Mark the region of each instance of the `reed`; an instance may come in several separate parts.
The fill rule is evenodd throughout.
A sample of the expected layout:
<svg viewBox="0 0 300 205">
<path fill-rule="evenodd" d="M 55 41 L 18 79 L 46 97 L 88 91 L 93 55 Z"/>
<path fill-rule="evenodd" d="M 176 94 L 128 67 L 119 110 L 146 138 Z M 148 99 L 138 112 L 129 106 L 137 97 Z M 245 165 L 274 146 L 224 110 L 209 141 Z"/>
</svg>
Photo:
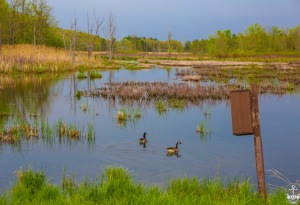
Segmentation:
<svg viewBox="0 0 300 205">
<path fill-rule="evenodd" d="M 54 72 L 56 73 L 61 71 L 76 70 L 78 66 L 95 67 L 102 67 L 102 61 L 96 58 L 91 58 L 89 59 L 86 53 L 77 51 L 76 56 L 76 60 L 74 64 L 71 63 L 70 53 L 67 51 L 62 49 L 43 46 L 30 45 L 26 44 L 19 44 L 17 45 L 4 45 L 2 48 L 2 52 L 0 58 L 0 72 L 5 73 L 12 73 L 17 72 L 28 73 L 30 72 L 35 73 Z"/>
<path fill-rule="evenodd" d="M 36 123 L 35 126 L 30 125 L 28 122 L 22 120 L 20 121 L 16 121 L 11 124 L 7 129 L 2 129 L 1 133 L 0 134 L 0 143 L 9 144 L 13 144 L 11 145 L 17 144 L 23 139 L 29 140 L 32 139 L 38 139 L 39 137 L 38 129 Z"/>
<path fill-rule="evenodd" d="M 52 145 L 58 136 L 59 143 L 66 142 L 76 142 L 87 139 L 89 145 L 95 142 L 95 133 L 94 126 L 90 123 L 88 123 L 88 130 L 86 134 L 82 134 L 83 132 L 74 124 L 67 124 L 59 118 L 57 124 L 50 124 L 47 117 L 47 119 L 42 119 L 39 121 L 35 118 L 33 125 L 30 124 L 25 121 L 16 119 L 14 122 L 10 123 L 9 128 L 0 128 L 0 145 L 5 144 L 12 145 L 12 146 L 16 145 L 20 145 L 22 140 L 39 140 L 40 136 L 42 141 L 48 144 Z"/>
<path fill-rule="evenodd" d="M 116 117 L 118 121 L 127 121 L 127 112 L 125 108 L 120 108 L 122 109 L 118 111 Z"/>
<path fill-rule="evenodd" d="M 231 87 L 230 85 L 212 86 L 207 86 L 192 85 L 185 83 L 178 83 L 156 82 L 140 82 L 128 81 L 130 82 L 114 83 L 107 84 L 97 90 L 81 91 L 82 96 L 87 97 L 117 98 L 124 101 L 129 100 L 145 101 L 154 100 L 162 100 L 160 99 L 169 100 L 173 99 L 180 100 L 189 100 L 194 101 L 198 100 L 211 99 L 216 100 L 229 99 Z M 238 84 L 237 87 L 241 87 Z"/>
<path fill-rule="evenodd" d="M 123 107 L 119 110 L 118 111 L 116 117 L 118 125 L 123 127 L 124 125 L 125 127 L 128 121 L 134 125 L 141 116 L 141 112 L 139 110 L 135 109 L 127 109 Z"/>
<path fill-rule="evenodd" d="M 45 121 L 45 119 L 41 119 L 41 134 L 43 139 L 49 142 L 54 140 L 55 136 L 56 135 L 54 126 L 52 126 L 49 124 L 48 117 Z"/>
<path fill-rule="evenodd" d="M 211 179 L 207 178 L 199 179 L 195 177 L 186 177 L 173 179 L 167 184 L 165 188 L 157 185 L 149 186 L 134 182 L 132 177 L 123 167 L 107 167 L 102 173 L 102 175 L 92 182 L 85 180 L 77 184 L 74 179 L 74 173 L 70 178 L 66 174 L 66 170 L 64 167 L 62 181 L 61 185 L 54 184 L 47 180 L 44 171 L 35 171 L 28 169 L 24 171 L 20 170 L 18 179 L 8 191 L 0 194 L 0 203 L 3 204 L 38 204 L 176 204 L 233 204 L 255 204 L 259 205 L 268 204 L 289 204 L 286 198 L 286 193 L 290 190 L 281 190 L 267 195 L 266 201 L 258 197 L 258 194 L 253 185 L 249 183 L 249 179 L 241 180 L 230 180 L 227 183 L 219 178 Z"/>
<path fill-rule="evenodd" d="M 94 129 L 94 125 L 90 123 L 88 123 L 88 132 L 87 136 L 88 138 L 88 142 L 94 142 L 95 140 L 95 136 L 96 134 Z"/>
<path fill-rule="evenodd" d="M 205 133 L 206 129 L 205 128 L 205 123 L 203 122 L 201 122 L 200 125 L 197 126 L 197 132 L 201 134 Z"/>
</svg>

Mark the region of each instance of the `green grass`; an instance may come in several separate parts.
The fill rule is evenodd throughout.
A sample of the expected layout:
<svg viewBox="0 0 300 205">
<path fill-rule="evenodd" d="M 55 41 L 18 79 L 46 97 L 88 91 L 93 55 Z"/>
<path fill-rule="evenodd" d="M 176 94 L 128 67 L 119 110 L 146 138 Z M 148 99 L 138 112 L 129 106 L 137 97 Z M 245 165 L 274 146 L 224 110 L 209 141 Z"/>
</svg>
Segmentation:
<svg viewBox="0 0 300 205">
<path fill-rule="evenodd" d="M 122 127 L 127 125 L 127 121 L 128 121 L 133 124 L 135 124 L 142 115 L 139 109 L 136 109 L 130 108 L 127 109 L 123 107 L 119 110 L 118 111 L 116 117 L 118 125 Z"/>
<path fill-rule="evenodd" d="M 99 71 L 90 71 L 89 75 L 90 73 L 90 78 L 93 79 L 98 78 L 102 78 L 102 73 Z"/>
<path fill-rule="evenodd" d="M 76 99 L 79 100 L 81 99 L 82 94 L 80 90 L 77 90 L 75 94 Z"/>
<path fill-rule="evenodd" d="M 87 77 L 84 72 L 85 71 L 79 71 L 78 75 L 77 76 L 78 79 L 83 79 L 87 78 Z"/>
<path fill-rule="evenodd" d="M 258 197 L 258 193 L 247 179 L 241 182 L 236 181 L 230 182 L 225 186 L 225 182 L 220 179 L 209 179 L 205 178 L 200 180 L 195 177 L 191 178 L 185 177 L 171 180 L 165 188 L 163 187 L 154 185 L 150 186 L 134 182 L 132 177 L 124 168 L 118 167 L 107 167 L 97 179 L 91 183 L 87 179 L 80 183 L 76 183 L 74 179 L 74 174 L 70 177 L 66 175 L 66 170 L 64 167 L 61 185 L 54 184 L 47 180 L 44 171 L 34 171 L 30 168 L 25 171 L 20 170 L 17 172 L 18 180 L 13 184 L 9 190 L 0 194 L 0 204 L 148 204 L 189 204 L 234 204 L 238 205 L 247 204 L 289 204 L 286 199 L 286 192 L 283 190 L 268 195 L 266 202 Z"/>
</svg>

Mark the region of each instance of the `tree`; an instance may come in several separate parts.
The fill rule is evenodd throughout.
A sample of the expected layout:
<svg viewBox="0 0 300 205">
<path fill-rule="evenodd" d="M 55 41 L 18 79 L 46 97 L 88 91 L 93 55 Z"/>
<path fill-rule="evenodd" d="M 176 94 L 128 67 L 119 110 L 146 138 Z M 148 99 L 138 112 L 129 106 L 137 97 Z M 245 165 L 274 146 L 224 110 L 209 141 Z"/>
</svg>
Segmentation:
<svg viewBox="0 0 300 205">
<path fill-rule="evenodd" d="M 107 38 L 108 43 L 107 44 L 109 52 L 109 62 L 111 63 L 112 61 L 113 53 L 116 41 L 116 32 L 117 28 L 116 21 L 115 17 L 111 11 L 110 11 L 108 19 L 106 26 L 106 33 L 108 40 Z"/>
<path fill-rule="evenodd" d="M 2 25 L 0 21 L 0 55 L 2 52 Z"/>
<path fill-rule="evenodd" d="M 170 55 L 171 51 L 171 42 L 172 38 L 171 40 L 172 36 L 172 34 L 169 30 L 168 35 L 168 51 Z"/>
<path fill-rule="evenodd" d="M 289 30 L 289 34 L 290 38 L 291 49 L 295 50 L 296 51 L 300 51 L 300 25 L 296 26 L 296 27 Z"/>
<path fill-rule="evenodd" d="M 76 53 L 75 55 L 76 48 L 77 36 L 77 19 L 75 15 L 74 22 L 71 26 L 70 39 L 70 51 L 71 63 L 74 64 L 75 62 Z"/>
<path fill-rule="evenodd" d="M 87 12 L 87 16 L 88 34 L 88 43 L 86 43 L 86 45 L 88 53 L 88 58 L 90 59 L 95 48 L 95 45 L 96 39 L 99 35 L 100 27 L 102 26 L 103 22 L 103 18 L 101 17 L 97 17 L 95 11 L 94 9 L 93 19 L 94 17 L 94 23 L 92 24 L 90 24 L 89 16 Z"/>
<path fill-rule="evenodd" d="M 48 29 L 52 26 L 53 21 L 53 17 L 51 15 L 51 7 L 46 4 L 46 0 L 33 0 L 32 5 L 33 9 L 34 25 L 34 44 L 41 44 L 45 43 Z"/>
<path fill-rule="evenodd" d="M 257 23 L 256 23 L 252 25 L 251 25 L 246 29 L 245 33 L 246 39 L 246 43 L 247 49 L 261 52 L 265 51 L 265 50 L 267 47 L 267 36 L 268 38 L 266 31 L 262 26 Z"/>
</svg>

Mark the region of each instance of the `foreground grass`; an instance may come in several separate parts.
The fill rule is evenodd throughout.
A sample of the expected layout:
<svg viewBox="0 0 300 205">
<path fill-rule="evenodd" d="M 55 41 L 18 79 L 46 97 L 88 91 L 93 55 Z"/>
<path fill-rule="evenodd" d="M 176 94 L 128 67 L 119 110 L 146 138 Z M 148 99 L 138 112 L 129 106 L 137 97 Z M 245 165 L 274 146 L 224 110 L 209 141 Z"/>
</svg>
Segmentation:
<svg viewBox="0 0 300 205">
<path fill-rule="evenodd" d="M 200 181 L 196 178 L 187 178 L 171 180 L 169 184 L 164 188 L 156 186 L 147 187 L 147 186 L 133 182 L 132 177 L 122 168 L 108 167 L 98 179 L 96 182 L 88 183 L 87 180 L 79 184 L 75 184 L 74 177 L 67 177 L 64 172 L 61 186 L 52 183 L 47 180 L 44 172 L 41 171 L 37 172 L 30 169 L 23 171 L 21 170 L 17 172 L 18 181 L 5 193 L 0 194 L 0 204 L 148 204 L 227 204 L 289 204 L 285 199 L 285 193 L 279 192 L 268 196 L 266 203 L 259 198 L 257 193 L 247 180 L 241 183 L 236 182 L 230 183 L 225 187 L 224 182 L 218 179 L 211 180 L 209 179 L 204 179 Z"/>
</svg>

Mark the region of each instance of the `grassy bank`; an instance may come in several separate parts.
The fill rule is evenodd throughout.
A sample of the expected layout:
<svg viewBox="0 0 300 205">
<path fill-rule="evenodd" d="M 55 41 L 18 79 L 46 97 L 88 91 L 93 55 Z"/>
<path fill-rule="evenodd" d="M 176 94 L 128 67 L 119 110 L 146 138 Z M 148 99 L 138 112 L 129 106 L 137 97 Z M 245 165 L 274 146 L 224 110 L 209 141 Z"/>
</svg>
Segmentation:
<svg viewBox="0 0 300 205">
<path fill-rule="evenodd" d="M 74 177 L 67 177 L 64 170 L 61 185 L 54 184 L 47 180 L 44 172 L 28 169 L 25 171 L 20 170 L 16 172 L 18 179 L 10 189 L 0 195 L 0 204 L 148 204 L 236 204 L 288 204 L 284 191 L 269 195 L 266 202 L 261 200 L 251 184 L 247 181 L 230 183 L 225 187 L 224 182 L 219 179 L 205 179 L 199 180 L 196 178 L 191 178 L 173 179 L 165 188 L 157 186 L 147 186 L 134 182 L 130 174 L 124 168 L 108 167 L 103 172 L 101 176 L 97 178 L 97 181 L 90 183 L 86 180 L 78 184 L 75 183 Z"/>
</svg>

